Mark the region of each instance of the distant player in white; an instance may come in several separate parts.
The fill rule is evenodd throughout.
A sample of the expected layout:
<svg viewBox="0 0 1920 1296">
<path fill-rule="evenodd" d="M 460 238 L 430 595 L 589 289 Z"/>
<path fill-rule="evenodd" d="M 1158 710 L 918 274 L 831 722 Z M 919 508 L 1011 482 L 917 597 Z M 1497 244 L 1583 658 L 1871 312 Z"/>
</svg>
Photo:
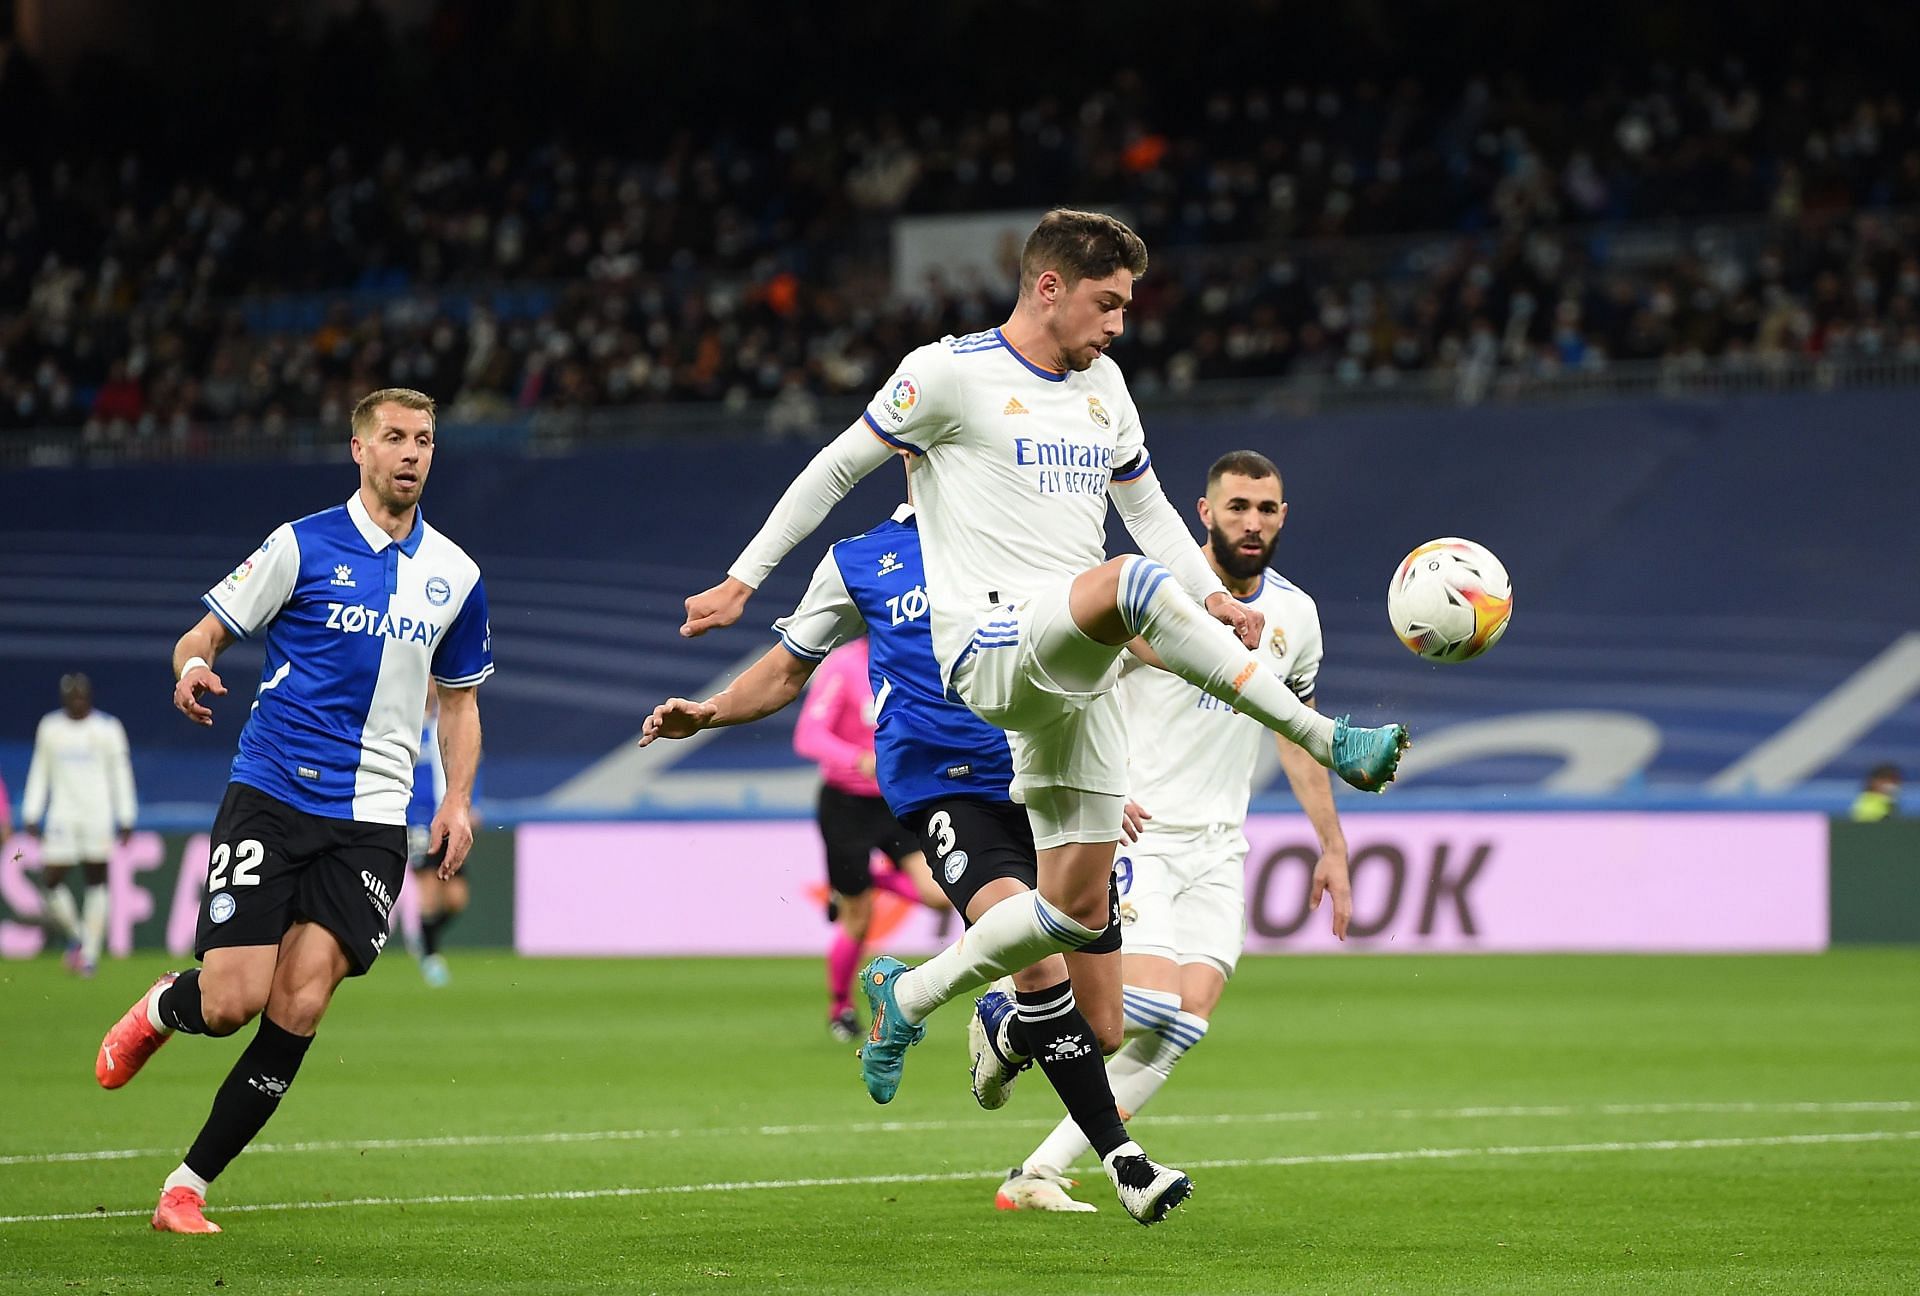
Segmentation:
<svg viewBox="0 0 1920 1296">
<path fill-rule="evenodd" d="M 22 808 L 22 826 L 28 834 L 41 833 L 43 908 L 48 927 L 67 941 L 67 966 L 82 976 L 93 976 L 104 945 L 108 916 L 107 860 L 116 841 L 125 842 L 134 826 L 137 806 L 127 738 L 120 720 L 93 708 L 90 682 L 84 674 L 72 673 L 60 678 L 61 709 L 47 714 L 38 724 Z M 74 864 L 82 868 L 86 894 L 78 911 L 65 877 Z"/>
<path fill-rule="evenodd" d="M 863 415 L 803 469 L 721 584 L 688 600 L 685 635 L 738 621 L 750 594 L 856 481 L 904 450 L 923 534 L 935 653 L 948 688 L 983 719 L 1009 732 L 1016 770 L 1011 794 L 1027 807 L 1039 853 L 1040 893 L 1005 900 L 980 918 L 961 941 L 914 970 L 881 958 L 861 976 L 876 1022 L 861 1058 L 867 1089 L 878 1102 L 897 1091 L 906 1048 L 922 1036 L 924 1018 L 961 991 L 1095 940 L 1107 924 L 1109 880 L 1127 792 L 1125 744 L 1114 687 L 1124 646 L 1143 637 L 1169 669 L 1298 743 L 1357 786 L 1378 790 L 1392 779 L 1406 735 L 1401 725 L 1362 730 L 1317 715 L 1259 665 L 1262 619 L 1222 588 L 1153 475 L 1138 414 L 1107 349 L 1121 334 L 1135 278 L 1146 270 L 1146 246 L 1125 224 L 1104 215 L 1056 209 L 1042 220 L 1023 248 L 1019 302 L 1003 327 L 922 347 L 883 385 Z M 1129 1210 L 1151 1223 L 1191 1190 L 1185 1175 L 1155 1165 L 1130 1141 L 1101 1155 Z M 1109 491 L 1133 535 L 1153 557 L 1103 558 Z"/>
<path fill-rule="evenodd" d="M 1129 1042 L 1107 1065 L 1111 1088 L 1123 1117 L 1138 1113 L 1166 1080 L 1174 1064 L 1203 1038 L 1243 947 L 1245 824 L 1262 727 L 1172 675 L 1135 658 L 1123 670 L 1119 691 L 1130 747 L 1132 794 L 1154 817 L 1117 862 L 1123 928 L 1122 961 Z M 1314 600 L 1267 566 L 1287 511 L 1280 474 L 1270 459 L 1250 451 L 1236 451 L 1216 460 L 1197 508 L 1210 537 L 1204 556 L 1235 597 L 1265 614 L 1266 638 L 1258 651 L 1263 667 L 1311 707 L 1322 656 L 1322 636 Z M 1300 747 L 1278 738 L 1278 757 L 1293 792 L 1315 831 L 1320 850 L 1309 899 L 1314 909 L 1331 893 L 1334 931 L 1343 940 L 1352 913 L 1347 850 L 1327 776 Z M 1093 1210 L 1065 1193 L 1064 1171 L 1090 1147 L 1077 1125 L 1064 1121 L 1002 1186 L 995 1200 L 1003 1209 Z"/>
</svg>

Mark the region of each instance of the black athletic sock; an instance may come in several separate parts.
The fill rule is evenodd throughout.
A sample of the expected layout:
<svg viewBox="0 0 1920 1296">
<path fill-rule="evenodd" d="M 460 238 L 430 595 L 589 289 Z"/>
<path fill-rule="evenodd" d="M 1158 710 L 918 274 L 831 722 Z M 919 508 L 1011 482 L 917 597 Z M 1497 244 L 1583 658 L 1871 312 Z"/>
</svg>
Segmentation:
<svg viewBox="0 0 1920 1296">
<path fill-rule="evenodd" d="M 1130 1138 L 1116 1108 L 1102 1055 L 1093 1031 L 1075 1002 L 1070 981 L 1063 981 L 1054 986 L 1034 992 L 1016 992 L 1017 1014 L 1008 1031 L 1009 1046 L 1034 1058 L 1097 1154 L 1103 1158 Z"/>
<path fill-rule="evenodd" d="M 196 1035 L 227 1035 L 234 1031 L 213 1032 L 204 1019 L 200 986 L 201 970 L 193 969 L 179 975 L 171 985 L 161 992 L 157 1006 L 161 1019 L 170 1029 Z"/>
<path fill-rule="evenodd" d="M 424 955 L 431 956 L 438 953 L 442 934 L 452 917 L 451 912 L 444 912 L 430 917 L 422 917 L 420 926 L 422 951 Z"/>
<path fill-rule="evenodd" d="M 209 1182 L 216 1178 L 265 1125 L 293 1080 L 313 1039 L 292 1034 L 261 1014 L 259 1028 L 216 1093 L 209 1117 L 184 1159 L 189 1169 Z"/>
</svg>

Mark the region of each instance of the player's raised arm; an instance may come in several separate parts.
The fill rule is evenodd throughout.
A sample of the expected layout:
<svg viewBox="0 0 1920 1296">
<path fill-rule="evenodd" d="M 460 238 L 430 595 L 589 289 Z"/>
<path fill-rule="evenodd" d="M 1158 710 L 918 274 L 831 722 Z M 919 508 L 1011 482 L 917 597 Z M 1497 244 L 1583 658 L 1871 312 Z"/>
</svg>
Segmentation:
<svg viewBox="0 0 1920 1296">
<path fill-rule="evenodd" d="M 711 629 L 734 624 L 743 613 L 747 600 L 792 548 L 815 530 L 828 513 L 861 479 L 895 456 L 896 449 L 878 438 L 864 416 L 822 449 L 790 485 L 770 513 L 765 524 L 732 565 L 725 581 L 686 600 L 687 618 L 681 629 L 682 636 L 695 637 Z"/>
<path fill-rule="evenodd" d="M 781 640 L 720 693 L 702 703 L 675 697 L 657 707 L 644 724 L 638 746 L 646 746 L 658 739 L 684 739 L 704 729 L 749 723 L 779 711 L 796 699 L 818 666 L 836 646 L 866 632 L 866 624 L 847 589 L 831 548 L 817 565 L 806 592 L 795 611 L 773 625 Z"/>
<path fill-rule="evenodd" d="M 682 636 L 692 637 L 737 622 L 749 597 L 798 542 L 813 532 L 831 509 L 860 480 L 897 454 L 918 456 L 950 434 L 956 424 L 949 375 L 953 359 L 945 344 L 933 344 L 913 351 L 873 397 L 860 419 L 823 448 L 797 477 L 771 511 L 765 524 L 729 569 L 726 580 L 686 601 L 687 618 L 681 629 Z"/>
</svg>

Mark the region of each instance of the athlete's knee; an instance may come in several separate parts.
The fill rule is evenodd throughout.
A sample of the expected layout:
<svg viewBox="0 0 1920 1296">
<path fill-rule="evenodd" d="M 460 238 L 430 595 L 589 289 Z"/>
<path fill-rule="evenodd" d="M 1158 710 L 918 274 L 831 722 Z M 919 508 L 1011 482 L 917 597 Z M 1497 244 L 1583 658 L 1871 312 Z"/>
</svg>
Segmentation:
<svg viewBox="0 0 1920 1296">
<path fill-rule="evenodd" d="M 1119 610 L 1125 559 L 1112 559 L 1082 573 L 1074 580 L 1069 597 L 1069 606 L 1073 621 L 1081 632 L 1097 642 L 1111 645 L 1125 643 L 1128 634 Z"/>
<path fill-rule="evenodd" d="M 1013 973 L 1011 978 L 1016 991 L 1032 993 L 1049 988 L 1069 979 L 1069 969 L 1064 957 L 1058 954 L 1049 955 L 1028 967 Z"/>
<path fill-rule="evenodd" d="M 1099 1013 L 1088 1012 L 1084 1003 L 1082 1008 L 1089 1021 L 1103 1055 L 1111 1056 L 1125 1044 L 1124 1014 L 1116 1007 Z"/>
<path fill-rule="evenodd" d="M 334 987 L 326 977 L 304 979 L 291 985 L 277 985 L 272 998 L 269 1014 L 278 1025 L 295 1035 L 306 1036 L 313 1035 L 330 1002 Z"/>
<path fill-rule="evenodd" d="M 83 877 L 85 884 L 90 887 L 105 885 L 108 879 L 108 867 L 105 862 L 99 863 L 88 863 L 82 865 Z"/>
<path fill-rule="evenodd" d="M 1111 917 L 1110 899 L 1105 880 L 1101 879 L 1097 885 L 1092 884 L 1073 888 L 1062 893 L 1046 896 L 1049 902 L 1069 918 L 1097 935 L 1105 930 Z"/>
<path fill-rule="evenodd" d="M 202 1017 L 206 1024 L 208 1035 L 218 1037 L 233 1034 L 257 1017 L 265 1007 L 270 989 L 269 985 L 253 986 L 242 979 L 230 977 L 224 978 L 203 971 L 199 981 Z"/>
</svg>

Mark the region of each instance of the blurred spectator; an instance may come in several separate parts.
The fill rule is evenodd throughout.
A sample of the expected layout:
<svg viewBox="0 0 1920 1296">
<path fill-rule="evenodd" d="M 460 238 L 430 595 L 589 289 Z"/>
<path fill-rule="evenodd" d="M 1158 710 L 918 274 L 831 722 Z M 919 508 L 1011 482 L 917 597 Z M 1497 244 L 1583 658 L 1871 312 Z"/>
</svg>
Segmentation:
<svg viewBox="0 0 1920 1296">
<path fill-rule="evenodd" d="M 1900 770 L 1889 762 L 1875 767 L 1868 773 L 1863 789 L 1851 806 L 1851 818 L 1856 822 L 1881 822 L 1898 814 L 1898 803 L 1902 779 Z"/>
</svg>

